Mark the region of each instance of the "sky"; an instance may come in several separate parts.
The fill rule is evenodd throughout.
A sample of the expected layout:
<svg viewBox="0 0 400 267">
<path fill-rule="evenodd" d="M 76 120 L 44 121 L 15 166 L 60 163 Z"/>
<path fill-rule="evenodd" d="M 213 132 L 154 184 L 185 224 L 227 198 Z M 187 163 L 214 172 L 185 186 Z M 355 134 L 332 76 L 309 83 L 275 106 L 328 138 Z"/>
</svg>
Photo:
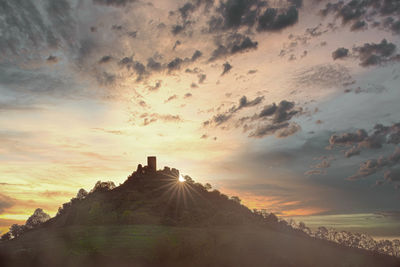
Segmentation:
<svg viewBox="0 0 400 267">
<path fill-rule="evenodd" d="M 400 2 L 393 0 L 358 0 L 348 1 L 326 0 L 165 0 L 161 1 L 123 0 L 4 0 L 0 5 L 0 231 L 5 231 L 13 223 L 23 223 L 38 206 L 54 216 L 60 206 L 76 195 L 80 188 L 91 189 L 98 180 L 122 183 L 148 155 L 157 155 L 159 168 L 172 166 L 201 183 L 209 183 L 225 194 L 239 196 L 249 208 L 265 209 L 285 218 L 295 218 L 313 224 L 333 225 L 338 219 L 345 227 L 362 231 L 369 218 L 378 218 L 379 224 L 371 234 L 377 236 L 400 236 L 393 225 L 400 224 L 400 119 L 399 90 L 400 64 Z"/>
</svg>

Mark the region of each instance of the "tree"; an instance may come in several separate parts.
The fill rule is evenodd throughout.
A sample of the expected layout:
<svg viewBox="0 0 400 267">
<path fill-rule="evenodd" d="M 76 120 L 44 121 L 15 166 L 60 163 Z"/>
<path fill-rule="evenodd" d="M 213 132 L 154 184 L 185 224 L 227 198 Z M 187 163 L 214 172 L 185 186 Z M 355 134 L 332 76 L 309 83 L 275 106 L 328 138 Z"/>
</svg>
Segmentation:
<svg viewBox="0 0 400 267">
<path fill-rule="evenodd" d="M 34 211 L 33 215 L 30 216 L 26 222 L 25 226 L 28 228 L 33 228 L 45 222 L 50 219 L 50 216 L 46 213 L 40 208 L 38 208 Z"/>
<path fill-rule="evenodd" d="M 1 241 L 6 241 L 11 239 L 12 237 L 11 233 L 9 232 L 6 233 L 1 236 Z"/>
<path fill-rule="evenodd" d="M 9 233 L 10 232 L 13 238 L 16 238 L 23 234 L 27 229 L 28 228 L 24 225 L 13 224 L 10 228 L 10 229 Z"/>
<path fill-rule="evenodd" d="M 108 191 L 114 189 L 116 187 L 114 183 L 115 182 L 109 181 L 104 182 L 98 181 L 95 185 L 93 189 L 92 188 L 91 193 L 98 191 Z"/>
<path fill-rule="evenodd" d="M 239 204 L 241 203 L 241 199 L 237 196 L 233 196 L 229 198 L 231 199 L 231 200 Z"/>
<path fill-rule="evenodd" d="M 81 200 L 85 198 L 88 194 L 88 193 L 85 189 L 81 188 L 78 192 L 76 198 L 79 200 Z"/>
<path fill-rule="evenodd" d="M 204 186 L 207 191 L 211 190 L 212 188 L 211 184 L 210 183 L 206 183 Z"/>
</svg>

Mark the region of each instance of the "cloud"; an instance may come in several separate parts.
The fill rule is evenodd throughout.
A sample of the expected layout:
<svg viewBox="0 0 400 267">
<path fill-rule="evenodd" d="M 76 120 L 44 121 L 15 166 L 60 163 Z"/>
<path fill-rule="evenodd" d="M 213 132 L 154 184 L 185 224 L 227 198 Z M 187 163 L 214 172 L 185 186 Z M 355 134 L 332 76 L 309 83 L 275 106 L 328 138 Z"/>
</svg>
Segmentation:
<svg viewBox="0 0 400 267">
<path fill-rule="evenodd" d="M 385 171 L 384 175 L 384 179 L 389 182 L 400 182 L 400 170 L 398 167 L 397 169 L 393 169 L 391 170 Z"/>
<path fill-rule="evenodd" d="M 258 114 L 254 114 L 250 119 L 251 123 L 258 122 L 258 125 L 251 124 L 253 125 L 244 124 L 244 130 L 246 131 L 249 129 L 255 128 L 255 130 L 249 134 L 249 137 L 259 138 L 274 134 L 279 138 L 284 138 L 292 135 L 296 133 L 302 129 L 298 124 L 294 123 L 289 123 L 293 116 L 300 113 L 301 109 L 295 109 L 295 103 L 290 101 L 282 100 L 277 106 L 275 103 L 265 106 Z M 244 122 L 248 118 L 242 118 Z"/>
<path fill-rule="evenodd" d="M 257 49 L 258 45 L 258 42 L 252 41 L 250 37 L 234 32 L 236 33 L 231 33 L 226 35 L 226 37 L 222 38 L 218 38 L 216 42 L 216 47 L 209 59 L 210 62 L 220 58 L 223 58 L 227 56 L 239 53 L 243 53 L 248 51 Z"/>
<path fill-rule="evenodd" d="M 315 175 L 325 175 L 326 173 L 326 171 L 324 170 L 309 170 L 305 172 L 304 175 L 309 177 Z"/>
<path fill-rule="evenodd" d="M 300 110 L 294 110 L 295 104 L 296 103 L 283 100 L 277 105 L 275 103 L 268 105 L 264 106 L 264 107 L 259 114 L 254 117 L 255 118 L 260 118 L 271 117 L 272 115 L 272 121 L 275 123 L 279 123 L 290 120 L 292 117 L 300 112 Z"/>
<path fill-rule="evenodd" d="M 386 157 L 382 156 L 377 159 L 370 159 L 362 163 L 361 164 L 357 173 L 347 178 L 349 180 L 357 180 L 371 175 L 376 173 L 376 172 L 380 171 L 385 167 L 390 167 L 396 165 L 400 162 L 400 147 L 396 147 L 395 150 L 390 156 Z"/>
<path fill-rule="evenodd" d="M 349 50 L 343 47 L 341 48 L 339 48 L 332 53 L 332 57 L 334 60 L 344 58 L 348 56 L 349 54 Z"/>
<path fill-rule="evenodd" d="M 286 123 L 272 124 L 267 124 L 261 125 L 256 128 L 256 130 L 249 134 L 249 137 L 260 138 L 270 135 L 274 134 L 276 132 L 281 129 L 283 129 L 289 126 L 289 123 L 285 122 Z"/>
<path fill-rule="evenodd" d="M 290 26 L 294 25 L 298 20 L 298 11 L 296 7 L 292 6 L 287 10 L 283 11 L 272 8 L 269 8 L 259 17 L 257 29 L 259 31 L 278 31 Z"/>
<path fill-rule="evenodd" d="M 49 56 L 46 60 L 48 63 L 57 63 L 58 62 L 58 58 L 56 56 L 50 55 Z"/>
<path fill-rule="evenodd" d="M 103 56 L 99 61 L 99 64 L 102 64 L 110 62 L 112 59 L 113 58 L 109 55 L 105 55 L 107 56 Z"/>
<path fill-rule="evenodd" d="M 344 133 L 340 135 L 334 134 L 329 138 L 330 148 L 336 145 L 341 146 L 352 146 L 349 150 L 345 151 L 345 156 L 348 158 L 360 154 L 362 148 L 375 149 L 382 148 L 383 144 L 400 144 L 400 123 L 395 123 L 390 126 L 385 126 L 381 124 L 375 125 L 372 133 L 368 134 L 366 130 L 362 129 L 358 129 L 356 132 L 352 132 Z"/>
<path fill-rule="evenodd" d="M 255 106 L 261 103 L 264 99 L 264 97 L 263 96 L 259 96 L 254 99 L 250 101 L 248 100 L 246 96 L 242 96 L 239 101 L 239 106 L 236 108 L 234 108 L 236 112 L 237 111 L 241 109 L 246 107 L 250 107 Z"/>
<path fill-rule="evenodd" d="M 229 72 L 232 68 L 233 67 L 229 64 L 231 63 L 225 62 L 223 65 L 223 71 L 221 75 L 222 76 Z"/>
<path fill-rule="evenodd" d="M 1 214 L 8 208 L 12 207 L 14 205 L 15 201 L 15 200 L 7 196 L 0 193 L 0 214 Z"/>
<path fill-rule="evenodd" d="M 285 138 L 294 134 L 301 130 L 301 126 L 295 123 L 291 123 L 288 127 L 284 128 L 281 130 L 277 132 L 275 136 L 278 138 Z"/>
<path fill-rule="evenodd" d="M 196 50 L 192 56 L 191 59 L 191 61 L 195 61 L 203 55 L 201 51 L 197 50 Z"/>
<path fill-rule="evenodd" d="M 353 51 L 360 60 L 360 65 L 365 67 L 377 65 L 392 61 L 396 61 L 400 60 L 399 55 L 394 55 L 396 49 L 396 45 L 387 41 L 388 40 L 384 39 L 379 44 L 371 43 L 366 43 L 361 46 L 357 46 L 353 48 Z"/>
<path fill-rule="evenodd" d="M 114 6 L 121 7 L 126 6 L 128 4 L 133 3 L 138 1 L 136 0 L 92 0 L 93 2 L 94 3 L 100 5 Z"/>
<path fill-rule="evenodd" d="M 359 155 L 361 152 L 360 148 L 357 146 L 353 146 L 353 147 L 346 151 L 345 152 L 345 157 L 348 158 L 353 157 L 351 156 Z"/>
<path fill-rule="evenodd" d="M 206 74 L 199 74 L 198 77 L 199 78 L 198 83 L 201 84 L 206 80 L 207 76 Z"/>
<path fill-rule="evenodd" d="M 356 31 L 365 29 L 369 26 L 368 25 L 364 20 L 359 20 L 355 22 L 351 27 L 351 31 Z"/>
<path fill-rule="evenodd" d="M 244 108 L 253 107 L 259 105 L 264 100 L 264 96 L 259 96 L 255 98 L 252 100 L 248 100 L 246 96 L 242 96 L 239 100 L 239 102 L 238 106 L 235 105 L 230 108 L 229 109 L 229 110 L 223 113 L 215 115 L 212 119 L 208 121 L 204 124 L 203 122 L 203 125 L 210 125 L 210 123 L 215 123 L 217 126 L 222 124 L 226 122 L 232 118 L 234 114 Z"/>
<path fill-rule="evenodd" d="M 65 0 L 53 1 L 43 1 L 43 3 L 38 3 L 22 1 L 4 0 L 0 9 L 1 14 L 3 15 L 2 34 L 0 41 L 0 46 L 3 56 L 12 55 L 16 58 L 23 57 L 29 55 L 37 56 L 38 52 L 44 49 L 53 49 L 63 45 L 67 48 L 76 48 L 76 28 L 77 24 L 73 15 L 74 11 L 69 2 Z"/>
<path fill-rule="evenodd" d="M 141 118 L 143 118 L 143 126 L 147 126 L 148 125 L 156 122 L 159 121 L 170 123 L 176 123 L 181 122 L 183 121 L 181 117 L 179 115 L 165 114 L 154 113 L 150 114 L 145 113 L 143 114 L 142 114 Z"/>
<path fill-rule="evenodd" d="M 156 91 L 161 87 L 162 83 L 162 82 L 163 81 L 160 80 L 156 81 L 156 82 L 154 86 L 150 86 L 146 87 L 148 88 L 148 90 L 152 91 Z"/>
<path fill-rule="evenodd" d="M 368 137 L 368 133 L 363 129 L 359 129 L 354 133 L 344 133 L 341 135 L 332 135 L 329 140 L 329 143 L 332 145 L 349 145 L 351 144 L 360 142 L 364 140 Z"/>
<path fill-rule="evenodd" d="M 245 37 L 242 41 L 237 44 L 234 44 L 231 49 L 231 54 L 234 54 L 240 52 L 246 51 L 252 49 L 256 49 L 258 45 L 258 43 L 257 42 L 253 42 L 249 37 Z"/>
<path fill-rule="evenodd" d="M 331 2 L 327 3 L 325 7 L 320 12 L 324 17 L 332 13 L 336 18 L 340 18 L 342 21 L 342 25 L 346 25 L 352 23 L 351 28 L 352 31 L 363 29 L 367 27 L 367 21 L 372 21 L 378 24 L 382 24 L 386 29 L 390 30 L 394 33 L 398 33 L 396 26 L 400 21 L 394 22 L 394 19 L 388 21 L 388 15 L 398 15 L 400 12 L 400 3 L 397 1 L 388 0 L 382 1 L 375 1 L 353 0 L 345 3 L 344 1 L 338 1 L 334 3 Z"/>
<path fill-rule="evenodd" d="M 294 76 L 293 80 L 296 86 L 302 87 L 306 86 L 307 87 L 337 87 L 338 85 L 347 83 L 352 80 L 349 69 L 341 65 L 337 64 L 323 64 L 309 67 L 303 70 L 298 71 Z"/>
<path fill-rule="evenodd" d="M 175 70 L 179 70 L 183 62 L 184 61 L 180 58 L 178 57 L 177 56 L 174 60 L 170 61 L 167 65 L 168 70 L 171 71 Z"/>
<path fill-rule="evenodd" d="M 168 98 L 168 99 L 163 102 L 166 103 L 167 103 L 178 98 L 179 97 L 175 94 L 169 97 Z"/>
</svg>

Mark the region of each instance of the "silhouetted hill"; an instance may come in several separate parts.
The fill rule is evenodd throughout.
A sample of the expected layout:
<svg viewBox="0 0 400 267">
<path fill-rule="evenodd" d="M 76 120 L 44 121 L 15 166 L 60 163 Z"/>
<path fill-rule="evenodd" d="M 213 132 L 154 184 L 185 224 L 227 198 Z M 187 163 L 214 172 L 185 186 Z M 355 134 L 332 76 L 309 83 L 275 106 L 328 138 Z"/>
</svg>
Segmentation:
<svg viewBox="0 0 400 267">
<path fill-rule="evenodd" d="M 0 243 L 0 266 L 198 266 L 400 266 L 398 259 L 357 249 L 346 248 L 330 242 L 311 238 L 301 231 L 293 229 L 283 221 L 279 221 L 275 215 L 253 212 L 241 204 L 237 197 L 229 198 L 225 195 L 193 181 L 190 177 L 186 176 L 183 182 L 179 181 L 179 170 L 166 168 L 161 171 L 153 171 L 139 166 L 136 172 L 132 173 L 122 185 L 116 187 L 110 182 L 98 182 L 91 192 L 80 191 L 76 198 L 64 204 L 55 217 L 12 240 Z"/>
</svg>

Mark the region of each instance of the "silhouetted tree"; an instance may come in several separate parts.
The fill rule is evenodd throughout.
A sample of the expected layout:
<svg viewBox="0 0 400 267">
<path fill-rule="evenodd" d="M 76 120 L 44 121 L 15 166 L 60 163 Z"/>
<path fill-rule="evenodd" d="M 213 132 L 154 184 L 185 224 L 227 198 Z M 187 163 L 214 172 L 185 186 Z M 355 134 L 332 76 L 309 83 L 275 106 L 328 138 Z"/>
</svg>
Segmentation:
<svg viewBox="0 0 400 267">
<path fill-rule="evenodd" d="M 241 199 L 237 196 L 231 196 L 230 199 L 235 202 L 239 204 L 241 203 Z"/>
<path fill-rule="evenodd" d="M 19 237 L 21 235 L 27 230 L 27 227 L 24 225 L 13 224 L 10 228 L 10 231 L 9 231 L 13 238 Z"/>
<path fill-rule="evenodd" d="M 79 200 L 81 200 L 85 198 L 88 194 L 88 193 L 85 189 L 81 188 L 78 192 L 76 198 Z"/>
<path fill-rule="evenodd" d="M 211 190 L 212 188 L 211 184 L 207 183 L 204 185 L 204 186 L 207 191 Z"/>
<path fill-rule="evenodd" d="M 33 215 L 30 216 L 26 222 L 25 226 L 28 228 L 33 228 L 45 222 L 50 219 L 50 216 L 46 213 L 40 208 L 38 208 L 34 211 Z"/>
<path fill-rule="evenodd" d="M 98 191 L 108 191 L 114 189 L 116 187 L 114 183 L 115 182 L 109 181 L 104 182 L 98 181 L 95 185 L 93 189 L 92 188 L 91 193 Z"/>
<path fill-rule="evenodd" d="M 9 232 L 6 233 L 1 236 L 1 241 L 6 241 L 11 239 L 12 237 L 11 233 Z"/>
</svg>

